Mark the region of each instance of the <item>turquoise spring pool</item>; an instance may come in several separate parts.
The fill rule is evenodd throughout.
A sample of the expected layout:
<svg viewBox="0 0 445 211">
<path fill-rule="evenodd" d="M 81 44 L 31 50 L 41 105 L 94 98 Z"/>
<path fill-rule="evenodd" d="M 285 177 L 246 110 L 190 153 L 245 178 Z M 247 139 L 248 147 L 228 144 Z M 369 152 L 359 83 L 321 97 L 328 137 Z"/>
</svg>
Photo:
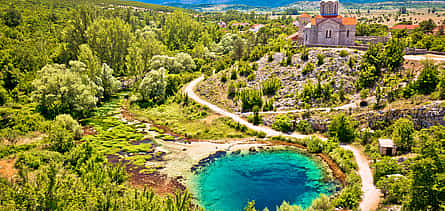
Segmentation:
<svg viewBox="0 0 445 211">
<path fill-rule="evenodd" d="M 197 174 L 194 180 L 195 192 L 201 206 L 209 210 L 234 211 L 243 210 L 249 201 L 255 200 L 255 208 L 262 210 L 266 207 L 273 210 L 284 201 L 301 206 L 305 208 L 309 207 L 312 201 L 322 193 L 329 195 L 335 188 L 334 184 L 323 180 L 324 174 L 318 162 L 303 154 L 290 151 L 277 151 L 273 152 L 265 152 L 242 155 L 229 155 L 216 160 Z"/>
</svg>

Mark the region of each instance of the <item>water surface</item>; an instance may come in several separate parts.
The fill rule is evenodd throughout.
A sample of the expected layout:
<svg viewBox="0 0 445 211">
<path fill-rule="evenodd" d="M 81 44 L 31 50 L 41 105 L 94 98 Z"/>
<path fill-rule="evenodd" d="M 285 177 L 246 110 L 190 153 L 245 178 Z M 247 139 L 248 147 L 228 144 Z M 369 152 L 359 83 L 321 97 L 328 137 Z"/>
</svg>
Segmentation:
<svg viewBox="0 0 445 211">
<path fill-rule="evenodd" d="M 201 206 L 210 210 L 217 210 L 228 211 L 241 210 L 246 206 L 249 201 L 255 200 L 256 208 L 261 210 L 267 206 L 272 211 L 284 201 L 301 206 L 305 208 L 309 207 L 313 199 L 317 198 L 322 193 L 329 195 L 334 188 L 334 185 L 323 181 L 324 175 L 322 170 L 318 162 L 302 154 L 288 151 L 279 151 L 277 152 L 266 152 L 244 155 L 230 155 L 216 160 L 198 174 L 194 180 L 195 184 L 195 191 Z"/>
</svg>

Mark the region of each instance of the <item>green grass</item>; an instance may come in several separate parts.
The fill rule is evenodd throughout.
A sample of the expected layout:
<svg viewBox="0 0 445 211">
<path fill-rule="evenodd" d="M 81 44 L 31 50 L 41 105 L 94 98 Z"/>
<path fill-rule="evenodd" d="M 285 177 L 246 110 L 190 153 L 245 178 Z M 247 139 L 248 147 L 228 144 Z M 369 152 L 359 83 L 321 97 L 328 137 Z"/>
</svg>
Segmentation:
<svg viewBox="0 0 445 211">
<path fill-rule="evenodd" d="M 138 119 L 145 119 L 151 121 L 155 124 L 166 126 L 174 132 L 190 138 L 205 139 L 243 138 L 250 136 L 246 133 L 240 131 L 235 128 L 230 127 L 222 117 L 219 117 L 206 120 L 209 115 L 210 111 L 206 108 L 196 104 L 184 106 L 176 103 L 171 103 L 151 108 L 143 109 L 136 106 L 132 106 L 132 113 L 134 113 Z"/>
</svg>

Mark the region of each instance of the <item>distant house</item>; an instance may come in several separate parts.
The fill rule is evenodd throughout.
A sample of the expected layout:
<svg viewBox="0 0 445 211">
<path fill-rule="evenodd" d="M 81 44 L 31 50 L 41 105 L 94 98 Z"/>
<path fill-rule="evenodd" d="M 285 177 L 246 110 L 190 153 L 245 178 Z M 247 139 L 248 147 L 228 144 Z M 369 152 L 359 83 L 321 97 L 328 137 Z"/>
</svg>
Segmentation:
<svg viewBox="0 0 445 211">
<path fill-rule="evenodd" d="M 445 35 L 445 25 L 440 25 L 436 27 L 432 30 L 433 34 L 438 35 Z"/>
<path fill-rule="evenodd" d="M 396 155 L 397 146 L 394 144 L 393 140 L 389 139 L 378 139 L 378 143 L 379 153 L 382 155 L 387 155 L 391 156 Z"/>
<path fill-rule="evenodd" d="M 407 29 L 405 30 L 411 31 L 418 28 L 419 27 L 421 26 L 418 25 L 396 25 L 392 27 L 389 29 L 394 30 L 400 30 Z"/>
<path fill-rule="evenodd" d="M 243 27 L 248 26 L 251 24 L 249 23 L 232 23 L 231 26 L 238 27 Z"/>
<path fill-rule="evenodd" d="M 250 30 L 251 31 L 255 33 L 256 33 L 263 27 L 265 26 L 262 24 L 255 24 L 253 25 L 252 26 Z"/>
<path fill-rule="evenodd" d="M 224 28 L 228 27 L 227 26 L 227 23 L 223 21 L 222 21 L 218 23 L 219 27 Z"/>
</svg>

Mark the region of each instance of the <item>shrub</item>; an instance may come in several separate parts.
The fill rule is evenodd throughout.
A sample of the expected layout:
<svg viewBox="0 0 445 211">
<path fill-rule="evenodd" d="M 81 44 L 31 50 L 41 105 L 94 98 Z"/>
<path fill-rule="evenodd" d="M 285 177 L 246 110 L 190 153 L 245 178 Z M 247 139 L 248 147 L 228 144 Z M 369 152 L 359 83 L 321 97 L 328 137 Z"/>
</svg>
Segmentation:
<svg viewBox="0 0 445 211">
<path fill-rule="evenodd" d="M 74 145 L 74 136 L 72 132 L 67 130 L 62 127 L 58 125 L 53 125 L 50 130 L 48 137 L 46 139 L 51 145 L 51 149 L 58 152 L 63 153 L 68 152 Z"/>
<path fill-rule="evenodd" d="M 5 104 L 7 101 L 9 97 L 7 96 L 9 96 L 7 90 L 5 89 L 1 86 L 0 87 L 0 106 Z"/>
<path fill-rule="evenodd" d="M 291 132 L 292 130 L 292 124 L 291 120 L 288 116 L 284 114 L 280 114 L 275 117 L 275 120 L 273 124 L 272 123 L 272 128 L 276 130 L 278 130 L 284 132 Z"/>
<path fill-rule="evenodd" d="M 24 167 L 25 166 L 32 169 L 37 169 L 43 164 L 48 164 L 50 160 L 51 161 L 58 161 L 62 159 L 62 155 L 61 154 L 57 152 L 47 151 L 36 151 L 32 152 L 23 152 L 18 155 L 16 160 L 15 167 L 20 168 Z"/>
<path fill-rule="evenodd" d="M 256 76 L 256 74 L 252 73 L 247 77 L 248 82 L 249 81 L 251 81 L 255 80 Z"/>
<path fill-rule="evenodd" d="M 268 62 L 272 62 L 273 60 L 273 55 L 271 52 L 268 56 Z"/>
<path fill-rule="evenodd" d="M 235 97 L 236 93 L 237 95 L 237 90 L 234 82 L 232 81 L 230 81 L 228 88 L 228 97 L 232 98 Z"/>
<path fill-rule="evenodd" d="M 301 60 L 305 61 L 309 60 L 309 51 L 305 49 L 304 49 L 300 57 L 301 59 Z"/>
<path fill-rule="evenodd" d="M 315 66 L 311 63 L 306 64 L 303 68 L 302 73 L 304 75 L 305 75 L 312 72 L 315 68 Z"/>
<path fill-rule="evenodd" d="M 54 124 L 59 126 L 73 133 L 74 134 L 74 138 L 78 139 L 81 138 L 82 133 L 82 129 L 78 122 L 72 118 L 69 114 L 61 114 L 56 117 L 54 121 Z"/>
<path fill-rule="evenodd" d="M 313 129 L 311 124 L 306 120 L 302 120 L 298 121 L 296 125 L 296 129 L 297 131 L 302 133 L 305 134 L 309 134 L 313 132 Z"/>
<path fill-rule="evenodd" d="M 335 116 L 328 126 L 328 134 L 332 137 L 336 139 L 341 142 L 348 142 L 346 143 L 352 142 L 355 137 L 354 132 L 354 126 L 352 120 L 348 117 L 343 114 L 338 114 L 340 115 Z"/>
<path fill-rule="evenodd" d="M 424 67 L 419 76 L 416 82 L 417 86 L 419 92 L 423 94 L 429 94 L 435 90 L 437 85 L 439 82 L 439 72 L 436 65 L 435 65 L 430 61 L 425 61 L 424 63 Z"/>
<path fill-rule="evenodd" d="M 242 110 L 245 111 L 250 110 L 255 106 L 262 107 L 263 103 L 262 97 L 263 95 L 261 89 L 243 89 L 239 94 L 242 104 Z"/>
<path fill-rule="evenodd" d="M 274 102 L 273 98 L 271 98 L 267 100 L 266 99 L 265 103 L 263 107 L 263 111 L 272 111 L 274 109 L 273 102 Z"/>
<path fill-rule="evenodd" d="M 336 207 L 338 207 L 350 209 L 355 209 L 359 204 L 359 200 L 360 202 L 362 192 L 359 184 L 355 184 L 357 185 L 348 186 L 341 191 L 339 195 L 335 200 L 334 203 Z"/>
<path fill-rule="evenodd" d="M 266 80 L 261 83 L 261 86 L 264 94 L 269 95 L 273 95 L 281 88 L 282 84 L 281 80 L 275 77 L 274 77 Z"/>
<path fill-rule="evenodd" d="M 317 54 L 317 65 L 320 66 L 323 64 L 324 64 L 324 55 L 322 54 Z"/>
<path fill-rule="evenodd" d="M 398 148 L 401 152 L 409 152 L 414 145 L 414 137 L 413 137 L 415 132 L 413 123 L 410 119 L 400 118 L 393 125 L 392 139 L 393 139 Z"/>
<path fill-rule="evenodd" d="M 303 140 L 306 145 L 309 152 L 314 153 L 318 153 L 322 152 L 323 148 L 323 142 L 320 138 L 313 136 L 306 138 Z"/>
<path fill-rule="evenodd" d="M 222 74 L 221 78 L 220 76 L 220 80 L 222 83 L 226 83 L 227 79 L 227 78 L 226 74 Z"/>
<path fill-rule="evenodd" d="M 231 73 L 230 79 L 232 80 L 236 80 L 238 75 L 237 74 L 236 70 L 232 70 Z"/>
<path fill-rule="evenodd" d="M 341 57 L 345 57 L 348 56 L 348 51 L 346 50 L 342 50 L 339 52 L 339 56 Z"/>
<path fill-rule="evenodd" d="M 385 157 L 374 164 L 373 163 L 374 171 L 374 181 L 377 182 L 383 177 L 384 177 L 387 175 L 395 174 L 400 173 L 400 169 L 401 170 L 396 160 L 393 159 L 389 157 Z"/>
</svg>

